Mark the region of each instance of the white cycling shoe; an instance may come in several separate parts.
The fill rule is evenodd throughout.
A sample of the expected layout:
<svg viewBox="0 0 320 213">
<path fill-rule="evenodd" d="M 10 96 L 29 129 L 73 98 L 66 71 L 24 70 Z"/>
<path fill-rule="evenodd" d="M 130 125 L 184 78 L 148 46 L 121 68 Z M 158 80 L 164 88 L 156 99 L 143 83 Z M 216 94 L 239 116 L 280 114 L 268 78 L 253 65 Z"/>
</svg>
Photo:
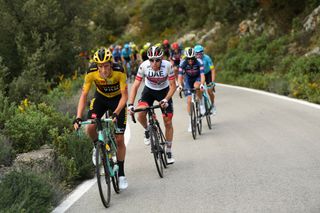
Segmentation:
<svg viewBox="0 0 320 213">
<path fill-rule="evenodd" d="M 119 189 L 123 190 L 127 188 L 128 186 L 128 182 L 126 177 L 124 176 L 119 176 Z"/>
<path fill-rule="evenodd" d="M 202 104 L 200 104 L 200 111 L 201 115 L 205 115 L 206 111 L 205 106 Z"/>
</svg>

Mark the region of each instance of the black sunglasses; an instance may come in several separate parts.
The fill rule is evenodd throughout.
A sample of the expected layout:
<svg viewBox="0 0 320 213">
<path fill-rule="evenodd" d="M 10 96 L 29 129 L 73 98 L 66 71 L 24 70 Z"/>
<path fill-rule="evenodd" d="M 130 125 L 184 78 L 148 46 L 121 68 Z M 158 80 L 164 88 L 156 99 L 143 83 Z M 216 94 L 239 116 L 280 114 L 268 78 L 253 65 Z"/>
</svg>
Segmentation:
<svg viewBox="0 0 320 213">
<path fill-rule="evenodd" d="M 160 59 L 149 59 L 150 62 L 155 62 L 153 61 L 157 62 L 160 62 L 162 60 Z"/>
</svg>

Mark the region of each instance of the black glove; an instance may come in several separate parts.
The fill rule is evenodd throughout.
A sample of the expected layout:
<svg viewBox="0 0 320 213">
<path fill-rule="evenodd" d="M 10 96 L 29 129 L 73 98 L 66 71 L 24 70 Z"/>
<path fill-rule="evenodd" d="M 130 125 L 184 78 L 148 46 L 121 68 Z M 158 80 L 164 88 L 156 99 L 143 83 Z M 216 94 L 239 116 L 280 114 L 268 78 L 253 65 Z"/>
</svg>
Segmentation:
<svg viewBox="0 0 320 213">
<path fill-rule="evenodd" d="M 81 118 L 76 118 L 73 122 L 73 124 L 77 123 L 80 128 L 82 120 Z"/>
<path fill-rule="evenodd" d="M 111 117 L 112 117 L 113 120 L 115 118 L 118 119 L 118 115 L 114 112 Z"/>
</svg>

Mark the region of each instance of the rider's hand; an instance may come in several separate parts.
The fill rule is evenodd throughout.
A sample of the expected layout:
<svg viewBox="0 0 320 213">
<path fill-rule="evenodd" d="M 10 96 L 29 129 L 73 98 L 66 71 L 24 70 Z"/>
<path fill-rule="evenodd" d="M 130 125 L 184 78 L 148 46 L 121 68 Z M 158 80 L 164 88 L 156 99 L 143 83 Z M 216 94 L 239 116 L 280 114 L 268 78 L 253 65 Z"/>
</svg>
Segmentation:
<svg viewBox="0 0 320 213">
<path fill-rule="evenodd" d="M 82 119 L 80 118 L 76 118 L 73 122 L 74 129 L 77 130 L 81 127 L 81 125 Z"/>
<path fill-rule="evenodd" d="M 130 115 L 134 114 L 134 108 L 133 104 L 128 104 L 128 111 Z"/>
<path fill-rule="evenodd" d="M 208 87 L 215 87 L 215 82 L 210 82 L 208 85 Z"/>
<path fill-rule="evenodd" d="M 118 113 L 117 115 L 114 111 L 111 117 L 113 120 L 113 122 L 116 122 L 118 118 Z"/>
<path fill-rule="evenodd" d="M 204 85 L 202 84 L 200 84 L 200 90 L 203 91 L 204 89 Z"/>
<path fill-rule="evenodd" d="M 164 99 L 160 101 L 160 103 L 161 107 L 165 109 L 166 108 L 169 106 L 168 101 L 167 99 Z"/>
</svg>

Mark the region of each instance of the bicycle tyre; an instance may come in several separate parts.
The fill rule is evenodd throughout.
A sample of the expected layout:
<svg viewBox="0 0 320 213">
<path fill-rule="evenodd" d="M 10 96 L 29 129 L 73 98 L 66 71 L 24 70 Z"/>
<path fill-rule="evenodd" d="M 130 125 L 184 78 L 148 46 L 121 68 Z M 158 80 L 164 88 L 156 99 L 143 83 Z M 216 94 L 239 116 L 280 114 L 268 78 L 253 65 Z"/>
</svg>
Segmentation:
<svg viewBox="0 0 320 213">
<path fill-rule="evenodd" d="M 197 135 L 197 128 L 196 130 L 197 126 L 196 128 L 197 124 L 197 120 L 196 113 L 195 105 L 192 101 L 190 105 L 191 119 L 191 126 L 193 139 L 195 140 Z"/>
<path fill-rule="evenodd" d="M 210 113 L 212 106 L 210 108 L 210 104 L 207 98 L 208 97 L 203 97 L 205 102 L 206 118 L 207 124 L 209 129 L 212 129 L 211 116 L 211 111 Z"/>
<path fill-rule="evenodd" d="M 202 131 L 202 116 L 200 110 L 200 103 L 198 102 L 196 102 L 196 114 L 197 112 L 196 116 L 197 120 L 196 119 L 197 123 L 196 121 L 197 124 L 197 127 L 199 135 L 201 135 Z"/>
<path fill-rule="evenodd" d="M 120 193 L 119 184 L 119 179 L 118 170 L 114 172 L 114 176 L 111 177 L 112 183 L 114 190 L 117 194 Z M 113 141 L 109 141 L 109 144 L 111 144 L 111 148 L 110 153 L 114 153 L 114 152 L 116 153 L 117 152 L 113 150 L 117 150 L 117 143 L 114 141 L 116 141 L 115 137 L 113 137 Z M 112 158 L 113 157 L 109 157 L 109 162 L 112 169 L 115 169 L 113 168 L 117 165 L 117 161 L 116 163 Z"/>
<path fill-rule="evenodd" d="M 96 165 L 97 163 L 96 169 L 96 173 L 99 191 L 100 197 L 103 204 L 107 209 L 110 205 L 111 191 L 110 177 L 109 173 L 106 160 L 107 160 L 106 151 L 105 147 L 103 142 L 99 141 L 96 148 Z"/>
<path fill-rule="evenodd" d="M 167 163 L 166 147 L 166 140 L 161 129 L 159 125 L 157 125 L 158 129 L 158 136 L 160 139 L 160 143 L 161 151 L 162 159 L 163 167 L 166 168 L 167 168 L 168 162 Z"/>
<path fill-rule="evenodd" d="M 150 137 L 151 147 L 155 162 L 158 173 L 161 178 L 163 178 L 163 162 L 161 151 L 161 149 L 158 136 L 156 130 L 153 128 L 155 127 L 150 127 L 149 130 Z"/>
<path fill-rule="evenodd" d="M 115 171 L 114 175 L 115 176 L 111 177 L 112 183 L 115 193 L 119 194 L 120 193 L 119 184 L 119 178 L 118 171 Z M 115 168 L 114 167 L 116 164 L 111 158 L 110 161 L 109 160 L 111 167 L 111 168 Z"/>
</svg>

